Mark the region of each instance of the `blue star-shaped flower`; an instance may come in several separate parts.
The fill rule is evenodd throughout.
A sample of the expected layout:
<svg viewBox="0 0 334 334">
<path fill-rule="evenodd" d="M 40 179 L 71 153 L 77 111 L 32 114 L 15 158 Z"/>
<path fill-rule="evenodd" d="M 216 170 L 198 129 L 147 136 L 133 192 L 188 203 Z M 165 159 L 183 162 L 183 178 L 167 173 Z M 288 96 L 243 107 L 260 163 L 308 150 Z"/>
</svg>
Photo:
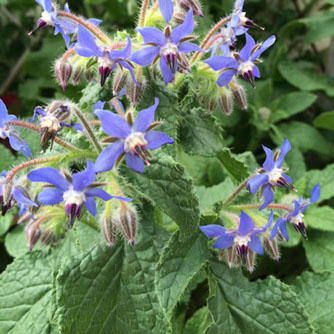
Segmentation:
<svg viewBox="0 0 334 334">
<path fill-rule="evenodd" d="M 280 155 L 274 154 L 268 147 L 262 146 L 266 154 L 266 159 L 263 165 L 263 169 L 258 172 L 259 174 L 251 178 L 248 182 L 246 188 L 254 195 L 262 185 L 262 194 L 264 198 L 264 202 L 259 209 L 261 210 L 268 206 L 274 200 L 274 196 L 273 187 L 278 186 L 287 188 L 293 191 L 297 190 L 291 185 L 292 181 L 290 177 L 284 173 L 283 173 L 285 169 L 282 166 L 286 154 L 290 151 L 291 147 L 289 142 L 286 138 L 282 144 L 280 151 Z"/>
<path fill-rule="evenodd" d="M 274 35 L 268 38 L 264 43 L 256 44 L 254 40 L 250 35 L 246 33 L 246 43 L 242 50 L 238 53 L 234 53 L 234 58 L 225 56 L 214 56 L 209 59 L 205 61 L 213 70 L 217 71 L 221 71 L 217 82 L 219 86 L 224 86 L 228 84 L 232 79 L 236 75 L 241 75 L 245 81 L 249 82 L 254 88 L 255 84 L 255 78 L 260 78 L 260 72 L 258 68 L 255 63 L 264 51 L 266 50 L 275 43 L 276 38 Z"/>
<path fill-rule="evenodd" d="M 131 41 L 129 37 L 127 39 L 128 43 L 124 50 L 109 50 L 109 48 L 105 46 L 99 46 L 97 45 L 94 37 L 87 29 L 80 25 L 78 29 L 78 41 L 75 46 L 77 52 L 80 56 L 85 57 L 97 57 L 99 65 L 99 71 L 101 78 L 101 86 L 103 86 L 106 80 L 110 74 L 118 65 L 127 69 L 130 73 L 134 82 L 137 84 L 133 71 L 131 62 L 127 59 L 131 56 L 132 45 Z"/>
<path fill-rule="evenodd" d="M 94 186 L 93 182 L 95 181 L 96 175 L 94 164 L 87 160 L 87 168 L 82 172 L 72 174 L 72 182 L 69 182 L 57 169 L 50 167 L 44 167 L 30 172 L 27 176 L 30 181 L 35 182 L 45 182 L 55 187 L 44 188 L 38 195 L 38 201 L 47 205 L 52 205 L 65 202 L 65 213 L 68 217 L 68 224 L 70 229 L 73 225 L 75 218 L 80 216 L 81 206 L 84 205 L 90 213 L 94 216 L 96 215 L 96 205 L 94 197 L 98 197 L 105 201 L 115 198 L 125 201 L 129 201 L 132 199 L 110 195 L 102 189 Z"/>
<path fill-rule="evenodd" d="M 148 158 L 149 154 L 148 150 L 154 150 L 165 144 L 171 144 L 175 141 L 164 133 L 159 131 L 151 131 L 150 127 L 154 119 L 155 111 L 160 101 L 156 97 L 154 105 L 139 112 L 132 126 L 121 116 L 102 109 L 102 104 L 99 102 L 99 108 L 95 107 L 94 114 L 100 118 L 104 132 L 111 136 L 115 141 L 101 152 L 96 161 L 95 166 L 97 172 L 102 172 L 111 170 L 120 155 L 125 154 L 127 166 L 140 173 L 144 173 L 144 162 L 149 165 Z"/>
<path fill-rule="evenodd" d="M 22 151 L 23 155 L 28 156 L 32 155 L 31 154 L 30 150 L 26 142 L 21 138 L 20 138 L 18 133 L 9 123 L 18 119 L 15 115 L 8 115 L 8 111 L 5 105 L 1 99 L 0 100 L 0 138 L 3 139 L 9 138 L 9 143 L 12 149 L 16 151 Z"/>
<path fill-rule="evenodd" d="M 307 207 L 318 200 L 320 196 L 320 184 L 316 184 L 318 185 L 314 186 L 311 192 L 311 197 L 308 201 L 300 197 L 298 201 L 294 201 L 294 210 L 290 213 L 285 216 L 278 219 L 272 230 L 270 239 L 273 239 L 276 235 L 279 228 L 283 236 L 287 240 L 289 240 L 286 224 L 289 222 L 293 225 L 296 230 L 302 234 L 305 239 L 307 239 L 306 228 L 303 220 L 304 214 L 303 214 Z"/>
<path fill-rule="evenodd" d="M 209 238 L 215 238 L 216 242 L 213 246 L 213 248 L 223 249 L 227 249 L 235 246 L 238 253 L 244 264 L 245 262 L 248 251 L 248 247 L 258 254 L 263 255 L 264 251 L 258 234 L 265 232 L 272 224 L 273 220 L 273 214 L 272 210 L 267 223 L 264 227 L 260 228 L 256 228 L 252 220 L 245 212 L 241 211 L 239 229 L 227 229 L 219 225 L 214 225 L 200 226 L 201 231 Z"/>
<path fill-rule="evenodd" d="M 204 52 L 200 47 L 195 44 L 188 41 L 194 37 L 189 35 L 193 32 L 194 27 L 193 14 L 193 10 L 190 9 L 185 18 L 183 23 L 172 30 L 168 24 L 164 32 L 152 27 L 138 28 L 136 29 L 143 37 L 145 45 L 150 45 L 139 50 L 133 53 L 130 60 L 142 66 L 146 66 L 160 59 L 159 65 L 164 78 L 165 84 L 168 84 L 174 77 L 178 68 L 178 64 L 184 63 L 181 57 L 183 53 L 188 53 L 194 51 Z M 160 6 L 160 9 L 167 23 L 172 18 L 172 13 L 170 5 Z"/>
</svg>

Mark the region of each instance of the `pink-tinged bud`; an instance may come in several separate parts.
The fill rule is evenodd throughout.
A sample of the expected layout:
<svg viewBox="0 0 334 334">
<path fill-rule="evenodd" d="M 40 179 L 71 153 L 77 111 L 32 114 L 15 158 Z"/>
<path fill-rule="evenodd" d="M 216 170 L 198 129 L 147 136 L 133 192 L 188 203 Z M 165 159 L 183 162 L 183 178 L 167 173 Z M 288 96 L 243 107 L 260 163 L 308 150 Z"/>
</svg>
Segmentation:
<svg viewBox="0 0 334 334">
<path fill-rule="evenodd" d="M 269 237 L 265 236 L 263 239 L 264 244 L 267 250 L 270 255 L 275 261 L 279 262 L 280 257 L 277 240 L 276 241 L 276 237 L 271 240 L 270 239 Z"/>
<path fill-rule="evenodd" d="M 41 233 L 41 243 L 43 246 L 47 246 L 48 245 L 54 241 L 54 236 L 51 230 L 48 230 L 44 231 L 44 229 Z"/>
<path fill-rule="evenodd" d="M 177 0 L 177 1 L 181 8 L 183 8 L 187 11 L 191 8 L 192 8 L 194 12 L 197 16 L 204 17 L 204 15 L 201 9 L 201 5 L 199 1 L 197 0 Z"/>
<path fill-rule="evenodd" d="M 225 249 L 219 249 L 218 256 L 218 260 L 221 261 L 224 259 L 225 255 Z"/>
<path fill-rule="evenodd" d="M 37 223 L 33 220 L 31 220 L 26 226 L 25 230 L 26 234 L 27 241 L 29 249 L 29 252 L 31 252 L 33 248 L 38 241 L 41 233 L 39 227 L 39 223 Z"/>
<path fill-rule="evenodd" d="M 236 247 L 232 246 L 233 247 L 229 247 L 226 252 L 226 258 L 229 268 L 237 267 L 238 266 L 240 262 L 240 258 L 237 256 L 237 252 Z"/>
<path fill-rule="evenodd" d="M 103 216 L 100 223 L 101 223 L 101 229 L 104 237 L 110 247 L 112 247 L 115 239 L 116 237 L 117 230 L 116 229 L 117 225 L 115 221 L 112 217 L 109 217 Z"/>
<path fill-rule="evenodd" d="M 5 216 L 6 212 L 14 205 L 14 201 L 12 195 L 12 183 L 9 183 L 7 182 L 2 185 L 2 194 L 1 198 L 2 210 L 2 216 Z"/>
<path fill-rule="evenodd" d="M 67 86 L 67 84 L 70 79 L 72 72 L 72 66 L 71 64 L 67 62 L 62 60 L 63 59 L 58 59 L 55 64 L 54 68 L 56 77 L 59 83 L 62 87 L 63 91 L 65 91 Z"/>
<path fill-rule="evenodd" d="M 218 99 L 219 104 L 221 109 L 225 114 L 227 116 L 229 116 L 233 111 L 233 99 L 232 95 L 230 91 L 224 87 L 221 87 Z"/>
<path fill-rule="evenodd" d="M 127 81 L 128 75 L 128 71 L 123 71 L 119 69 L 118 69 L 115 74 L 113 81 L 113 95 L 119 95 L 121 91 L 125 86 Z"/>
<path fill-rule="evenodd" d="M 255 252 L 254 252 L 250 249 L 249 249 L 247 254 L 246 261 L 246 265 L 250 273 L 253 273 L 255 264 Z"/>
<path fill-rule="evenodd" d="M 243 111 L 247 111 L 247 106 L 245 90 L 244 90 L 243 86 L 233 83 L 234 84 L 230 84 L 230 85 L 234 99 L 237 104 Z"/>
<path fill-rule="evenodd" d="M 137 78 L 138 86 L 131 80 L 127 86 L 126 93 L 127 97 L 129 98 L 131 102 L 134 107 L 137 105 L 141 98 L 143 94 L 146 87 L 146 82 L 141 79 L 142 80 L 138 80 Z"/>
<path fill-rule="evenodd" d="M 182 73 L 191 72 L 190 64 L 189 63 L 188 57 L 187 55 L 183 53 L 179 53 L 177 57 L 178 61 L 178 72 Z"/>
<path fill-rule="evenodd" d="M 186 13 L 185 11 L 181 9 L 180 11 L 176 11 L 173 15 L 173 21 L 178 25 L 182 24 L 184 21 Z"/>
<path fill-rule="evenodd" d="M 132 209 L 125 205 L 122 205 L 119 211 L 118 216 L 118 223 L 122 233 L 128 240 L 133 247 L 135 243 L 134 241 L 136 234 L 136 228 L 137 220 L 136 213 Z"/>
<path fill-rule="evenodd" d="M 83 66 L 74 66 L 72 70 L 72 74 L 71 79 L 73 85 L 77 85 L 80 81 L 82 78 L 82 74 L 83 76 L 84 71 L 82 67 Z"/>
</svg>

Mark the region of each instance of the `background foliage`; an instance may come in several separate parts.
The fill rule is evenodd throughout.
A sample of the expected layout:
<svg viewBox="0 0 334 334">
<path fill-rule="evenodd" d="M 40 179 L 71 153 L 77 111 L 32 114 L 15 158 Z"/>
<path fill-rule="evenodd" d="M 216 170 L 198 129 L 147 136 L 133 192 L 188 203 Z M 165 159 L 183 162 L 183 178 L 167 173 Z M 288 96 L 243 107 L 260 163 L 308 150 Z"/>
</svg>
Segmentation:
<svg viewBox="0 0 334 334">
<path fill-rule="evenodd" d="M 152 104 L 154 95 L 160 97 L 159 117 L 165 120 L 163 131 L 175 137 L 175 123 L 179 124 L 179 150 L 171 152 L 169 147 L 160 151 L 148 172 L 141 175 L 124 170 L 124 176 L 133 183 L 142 200 L 140 204 L 141 224 L 134 249 L 120 239 L 111 250 L 104 243 L 100 234 L 88 224 L 79 223 L 54 247 L 44 248 L 38 247 L 28 254 L 23 227 L 15 225 L 16 216 L 12 211 L 0 221 L 1 254 L 0 267 L 3 272 L 0 278 L 0 333 L 143 333 L 150 329 L 152 333 L 263 333 L 328 333 L 333 331 L 334 283 L 334 101 L 334 13 L 332 0 L 273 1 L 247 0 L 246 4 L 247 16 L 266 28 L 266 32 L 253 32 L 254 37 L 260 41 L 274 33 L 279 39 L 266 57 L 256 89 L 247 88 L 249 112 L 237 110 L 228 118 L 217 108 L 209 119 L 201 108 L 186 100 L 184 106 L 172 109 L 176 97 L 158 85 L 149 87 L 140 103 L 142 107 Z M 257 267 L 252 276 L 241 270 L 228 270 L 225 264 L 216 260 L 216 254 L 207 248 L 207 239 L 199 231 L 188 238 L 200 220 L 212 223 L 211 208 L 229 195 L 234 186 L 261 164 L 264 158 L 261 144 L 271 147 L 279 146 L 285 137 L 289 138 L 293 148 L 287 157 L 290 174 L 301 194 L 308 198 L 313 185 L 320 181 L 322 191 L 319 207 L 309 207 L 306 216 L 309 240 L 301 240 L 300 235 L 291 231 L 291 240 L 281 247 L 281 262 L 275 263 L 266 255 L 258 259 Z M 64 50 L 62 38 L 44 30 L 31 39 L 27 34 L 39 17 L 40 10 L 33 0 L 0 0 L 0 26 L 2 46 L 0 50 L 0 94 L 10 112 L 22 117 L 30 117 L 35 106 L 46 102 L 53 97 L 79 100 L 83 86 L 71 86 L 63 93 L 52 77 L 51 64 Z M 136 0 L 87 0 L 68 2 L 72 10 L 85 16 L 103 18 L 103 28 L 112 34 L 116 29 L 133 29 L 138 10 Z M 207 31 L 217 19 L 231 11 L 233 1 L 203 0 L 204 18 L 195 32 Z M 24 159 L 21 155 L 15 156 L 1 145 L 1 170 L 9 169 Z M 34 152 L 39 152 L 38 137 L 22 134 Z M 171 179 L 178 186 L 174 189 L 167 189 Z M 188 96 L 196 94 L 190 82 Z M 285 192 L 277 192 L 284 202 Z M 232 152 L 224 148 L 228 144 Z"/>
</svg>

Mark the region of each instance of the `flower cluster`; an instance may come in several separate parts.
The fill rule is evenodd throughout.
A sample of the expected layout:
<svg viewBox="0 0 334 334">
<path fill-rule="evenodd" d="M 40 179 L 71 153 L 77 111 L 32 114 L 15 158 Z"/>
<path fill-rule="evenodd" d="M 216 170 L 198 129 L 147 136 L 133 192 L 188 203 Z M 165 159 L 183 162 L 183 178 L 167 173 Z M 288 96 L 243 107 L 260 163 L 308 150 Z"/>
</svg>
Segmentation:
<svg viewBox="0 0 334 334">
<path fill-rule="evenodd" d="M 285 209 L 288 212 L 278 219 L 269 233 L 268 230 L 273 225 L 273 212 L 272 209 L 267 224 L 262 227 L 256 227 L 252 219 L 242 209 L 240 219 L 231 212 L 226 215 L 233 218 L 235 224 L 239 227 L 235 229 L 227 229 L 219 225 L 214 225 L 200 226 L 200 228 L 205 235 L 216 240 L 213 248 L 227 249 L 227 261 L 230 267 L 238 266 L 241 258 L 243 264 L 252 272 L 254 268 L 255 254 L 263 255 L 263 247 L 260 238 L 261 234 L 264 243 L 268 252 L 275 260 L 279 261 L 279 256 L 276 239 L 281 240 L 288 241 L 287 223 L 289 222 L 294 226 L 295 230 L 301 233 L 303 237 L 307 238 L 306 229 L 303 219 L 303 213 L 308 206 L 318 200 L 320 196 L 320 184 L 313 187 L 310 200 L 306 200 L 302 198 L 294 201 L 294 208 L 284 205 L 270 205 L 274 200 L 274 191 L 276 187 L 283 187 L 293 191 L 298 191 L 291 185 L 292 181 L 290 177 L 284 173 L 288 170 L 282 166 L 286 155 L 292 147 L 286 138 L 282 144 L 280 149 L 275 153 L 267 147 L 262 146 L 267 156 L 262 169 L 257 170 L 257 174 L 246 180 L 242 185 L 246 187 L 251 194 L 255 194 L 260 187 L 261 189 L 261 194 L 264 198 L 264 203 L 250 207 L 262 210 L 268 207 L 273 208 Z M 239 187 L 239 191 L 243 188 Z"/>
</svg>

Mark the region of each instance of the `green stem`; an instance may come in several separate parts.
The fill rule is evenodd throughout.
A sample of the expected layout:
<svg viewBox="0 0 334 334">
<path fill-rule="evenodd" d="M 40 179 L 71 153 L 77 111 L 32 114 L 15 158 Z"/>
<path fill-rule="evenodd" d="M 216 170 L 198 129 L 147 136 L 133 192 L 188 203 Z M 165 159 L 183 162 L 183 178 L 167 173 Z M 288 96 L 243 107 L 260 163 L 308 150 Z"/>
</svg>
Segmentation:
<svg viewBox="0 0 334 334">
<path fill-rule="evenodd" d="M 253 176 L 254 175 L 250 176 L 246 179 L 233 191 L 231 195 L 224 200 L 223 203 L 224 206 L 228 204 L 233 201 L 236 196 L 240 193 L 247 184 L 247 183 Z"/>
<path fill-rule="evenodd" d="M 97 152 L 101 152 L 102 151 L 102 147 L 99 142 L 95 135 L 93 130 L 83 114 L 78 108 L 74 108 L 75 113 L 80 121 L 87 132 Z"/>
</svg>

